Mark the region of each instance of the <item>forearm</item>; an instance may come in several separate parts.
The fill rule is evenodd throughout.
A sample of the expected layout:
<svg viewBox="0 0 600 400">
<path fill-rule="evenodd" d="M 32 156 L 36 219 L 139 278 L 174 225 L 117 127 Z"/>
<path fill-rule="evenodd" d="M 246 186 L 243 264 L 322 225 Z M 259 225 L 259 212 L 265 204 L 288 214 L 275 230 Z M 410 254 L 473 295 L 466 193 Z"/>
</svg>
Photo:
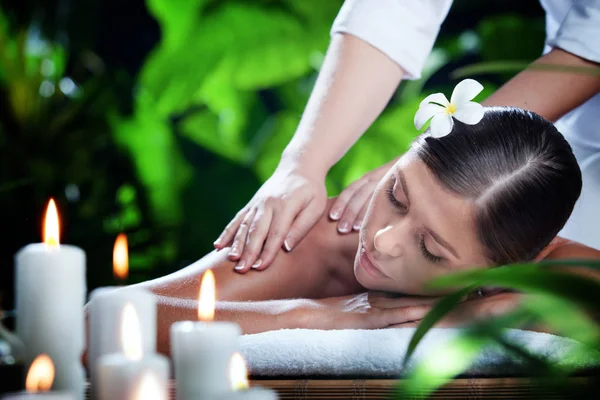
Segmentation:
<svg viewBox="0 0 600 400">
<path fill-rule="evenodd" d="M 310 169 L 309 173 L 322 177 L 326 175 L 330 167 L 336 163 L 382 112 L 403 77 L 402 69 L 389 57 L 360 39 L 347 34 L 335 34 L 332 40 L 317 80 L 295 135 L 284 151 L 281 164 L 301 165 L 305 168 Z"/>
<path fill-rule="evenodd" d="M 532 68 L 522 71 L 483 102 L 486 106 L 508 105 L 530 110 L 554 122 L 565 114 L 583 103 L 596 94 L 600 92 L 600 76 L 588 74 L 568 72 L 545 71 Z M 583 59 L 560 49 L 556 48 L 533 63 L 534 66 L 542 64 L 561 66 L 584 67 L 599 67 L 594 63 Z"/>
<path fill-rule="evenodd" d="M 237 323 L 241 327 L 243 334 L 249 334 L 282 329 L 311 328 L 308 317 L 309 313 L 321 307 L 318 300 L 302 299 L 279 300 L 246 302 L 238 302 L 220 301 L 216 303 L 215 316 L 215 321 L 231 321 Z M 169 354 L 170 344 L 170 338 L 169 334 L 171 325 L 178 321 L 191 321 L 198 320 L 197 312 L 198 302 L 188 299 L 183 299 L 161 296 L 157 296 L 158 307 L 157 322 L 157 347 L 159 352 Z"/>
</svg>

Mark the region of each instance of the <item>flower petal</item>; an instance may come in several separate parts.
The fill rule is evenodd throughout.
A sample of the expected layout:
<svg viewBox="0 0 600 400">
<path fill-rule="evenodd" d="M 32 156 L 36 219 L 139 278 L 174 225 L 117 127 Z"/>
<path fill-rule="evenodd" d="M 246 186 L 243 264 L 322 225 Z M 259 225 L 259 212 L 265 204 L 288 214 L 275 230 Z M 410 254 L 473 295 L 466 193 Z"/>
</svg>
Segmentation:
<svg viewBox="0 0 600 400">
<path fill-rule="evenodd" d="M 483 86 L 478 82 L 472 79 L 465 79 L 457 84 L 453 91 L 451 98 L 451 103 L 458 107 L 461 103 L 465 103 L 471 101 L 476 96 L 483 90 Z"/>
<path fill-rule="evenodd" d="M 436 103 L 441 105 L 445 107 L 449 105 L 450 103 L 444 94 L 440 93 L 435 93 L 428 96 L 420 102 L 420 107 L 422 107 L 427 104 L 432 103 Z"/>
<path fill-rule="evenodd" d="M 453 125 L 453 121 L 451 116 L 446 114 L 438 114 L 433 117 L 430 127 L 431 131 L 431 136 L 435 138 L 439 138 L 447 135 L 451 132 Z"/>
<path fill-rule="evenodd" d="M 445 112 L 445 108 L 436 104 L 425 104 L 420 107 L 415 115 L 414 119 L 414 123 L 417 130 L 420 130 L 423 126 L 428 121 L 434 116 L 439 113 Z"/>
<path fill-rule="evenodd" d="M 474 102 L 468 102 L 459 105 L 453 115 L 457 120 L 469 125 L 473 125 L 480 122 L 484 115 L 484 108 L 481 104 Z"/>
</svg>

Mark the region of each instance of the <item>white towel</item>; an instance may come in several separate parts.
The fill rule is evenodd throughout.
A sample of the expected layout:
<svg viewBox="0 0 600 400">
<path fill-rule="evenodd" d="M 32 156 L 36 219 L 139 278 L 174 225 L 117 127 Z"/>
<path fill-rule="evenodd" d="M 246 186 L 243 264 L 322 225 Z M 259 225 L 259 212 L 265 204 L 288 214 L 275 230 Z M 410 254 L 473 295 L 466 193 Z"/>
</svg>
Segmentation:
<svg viewBox="0 0 600 400">
<path fill-rule="evenodd" d="M 399 328 L 375 330 L 332 330 L 328 331 L 299 329 L 273 331 L 241 336 L 241 350 L 248 363 L 250 373 L 254 376 L 329 376 L 397 378 L 402 373 L 402 364 L 407 347 L 415 328 Z M 573 340 L 549 334 L 520 330 L 507 330 L 506 338 L 512 342 L 523 346 L 532 353 L 548 360 L 553 363 L 577 367 L 582 369 L 600 366 L 600 353 L 590 349 Z M 521 362 L 513 355 L 492 346 L 482 352 L 465 375 L 470 376 L 487 376 L 515 374 Z M 412 361 L 420 359 L 428 350 L 433 349 L 457 333 L 458 329 L 445 329 L 437 328 L 431 330 L 419 345 Z M 574 360 L 571 356 L 574 350 L 585 348 L 585 357 Z"/>
</svg>

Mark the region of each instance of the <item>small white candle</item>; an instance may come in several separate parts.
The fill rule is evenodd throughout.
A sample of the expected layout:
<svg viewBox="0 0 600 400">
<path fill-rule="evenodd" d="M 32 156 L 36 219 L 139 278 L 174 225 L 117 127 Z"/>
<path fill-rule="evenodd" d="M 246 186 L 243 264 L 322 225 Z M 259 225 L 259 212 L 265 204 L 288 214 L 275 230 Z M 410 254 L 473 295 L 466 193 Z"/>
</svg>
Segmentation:
<svg viewBox="0 0 600 400">
<path fill-rule="evenodd" d="M 130 302 L 123 307 L 121 331 L 122 343 L 122 353 L 107 354 L 98 358 L 97 371 L 97 384 L 96 391 L 99 400 L 133 400 L 144 376 L 149 373 L 153 375 L 160 395 L 167 396 L 167 385 L 169 374 L 169 363 L 166 357 L 153 353 L 145 354 L 141 345 L 143 335 L 141 331 L 139 321 L 135 307 Z"/>
<path fill-rule="evenodd" d="M 278 396 L 275 391 L 261 387 L 249 388 L 248 376 L 246 364 L 240 353 L 235 353 L 230 360 L 230 366 L 229 377 L 233 391 L 217 397 L 215 400 L 277 400 Z"/>
<path fill-rule="evenodd" d="M 97 363 L 100 356 L 122 352 L 121 341 L 121 317 L 124 306 L 129 302 L 135 307 L 143 335 L 140 340 L 141 347 L 145 354 L 155 353 L 156 347 L 156 297 L 150 292 L 141 288 L 131 287 L 121 288 L 110 287 L 96 289 L 91 293 L 88 308 L 89 334 L 88 353 L 88 365 L 92 387 L 94 393 L 98 386 Z"/>
<path fill-rule="evenodd" d="M 54 389 L 69 391 L 75 394 L 76 398 L 83 398 L 85 373 L 80 361 L 84 346 L 84 317 L 83 308 L 86 291 L 85 268 L 85 252 L 78 247 L 59 244 L 59 222 L 55 202 L 51 200 L 46 214 L 44 232 L 44 243 L 27 245 L 15 255 L 16 307 L 17 313 L 16 330 L 18 335 L 24 343 L 25 347 L 24 361 L 28 366 L 38 354 L 47 353 L 54 362 L 56 373 L 54 381 Z"/>
<path fill-rule="evenodd" d="M 233 354 L 238 351 L 238 339 L 241 333 L 241 328 L 237 324 L 229 322 L 213 322 L 216 295 L 213 271 L 208 270 L 204 275 L 200 289 L 198 315 L 200 319 L 208 322 L 200 322 L 184 321 L 173 324 L 171 328 L 171 351 L 174 362 L 176 382 L 176 396 L 178 400 L 188 400 L 204 398 L 211 398 L 231 391 L 231 385 L 228 375 L 229 363 Z"/>
<path fill-rule="evenodd" d="M 55 373 L 54 365 L 50 357 L 46 354 L 41 354 L 32 363 L 26 378 L 26 387 L 27 391 L 18 393 L 8 394 L 2 397 L 3 400 L 75 400 L 74 394 L 67 392 L 50 392 L 48 391 L 52 385 L 54 379 Z"/>
<path fill-rule="evenodd" d="M 162 385 L 160 379 L 155 375 L 151 372 L 148 371 L 143 374 L 140 380 L 140 382 L 136 389 L 132 400 L 168 400 L 168 391 L 165 386 Z"/>
</svg>

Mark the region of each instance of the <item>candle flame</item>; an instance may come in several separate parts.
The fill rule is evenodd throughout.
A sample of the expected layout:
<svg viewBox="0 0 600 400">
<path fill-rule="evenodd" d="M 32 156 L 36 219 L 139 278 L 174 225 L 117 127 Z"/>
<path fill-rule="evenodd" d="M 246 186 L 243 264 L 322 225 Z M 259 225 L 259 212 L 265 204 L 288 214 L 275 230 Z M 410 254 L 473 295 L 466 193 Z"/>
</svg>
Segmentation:
<svg viewBox="0 0 600 400">
<path fill-rule="evenodd" d="M 117 237 L 115 241 L 113 252 L 113 273 L 116 278 L 122 280 L 126 280 L 128 276 L 129 271 L 128 252 L 128 244 L 126 235 L 121 233 Z"/>
<path fill-rule="evenodd" d="M 41 354 L 35 358 L 29 369 L 26 379 L 26 390 L 30 392 L 48 391 L 53 384 L 55 373 L 54 365 L 50 357 L 46 354 Z"/>
<path fill-rule="evenodd" d="M 44 243 L 51 246 L 59 246 L 59 235 L 60 229 L 58 213 L 56 205 L 54 199 L 51 198 L 48 204 L 44 222 L 44 232 L 43 230 Z"/>
<path fill-rule="evenodd" d="M 165 390 L 161 386 L 158 380 L 154 374 L 149 371 L 143 374 L 139 385 L 136 390 L 133 398 L 136 400 L 166 400 Z"/>
<path fill-rule="evenodd" d="M 142 337 L 140 323 L 136 309 L 131 303 L 127 303 L 123 308 L 121 320 L 121 343 L 123 352 L 126 358 L 133 361 L 140 360 L 142 357 Z"/>
<path fill-rule="evenodd" d="M 236 352 L 232 356 L 230 361 L 229 372 L 229 376 L 231 384 L 231 387 L 233 391 L 245 390 L 249 388 L 248 374 L 246 364 L 241 354 Z"/>
<path fill-rule="evenodd" d="M 199 293 L 198 312 L 198 316 L 199 320 L 208 321 L 212 321 L 214 318 L 216 297 L 215 278 L 212 270 L 208 269 L 203 276 Z"/>
</svg>

